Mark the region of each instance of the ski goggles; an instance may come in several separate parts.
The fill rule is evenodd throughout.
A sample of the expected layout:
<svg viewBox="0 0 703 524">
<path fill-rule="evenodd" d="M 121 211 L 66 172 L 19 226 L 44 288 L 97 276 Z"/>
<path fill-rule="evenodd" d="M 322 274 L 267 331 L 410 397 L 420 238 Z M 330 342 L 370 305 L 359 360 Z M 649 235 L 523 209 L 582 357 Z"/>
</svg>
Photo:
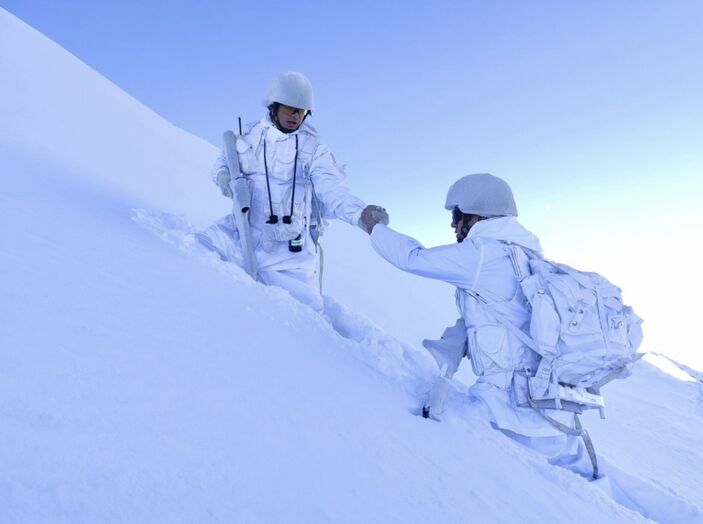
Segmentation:
<svg viewBox="0 0 703 524">
<path fill-rule="evenodd" d="M 452 224 L 458 224 L 462 221 L 464 217 L 464 213 L 457 207 L 455 206 L 452 210 Z"/>
<path fill-rule="evenodd" d="M 302 117 L 305 117 L 308 112 L 308 110 L 293 107 L 282 104 L 279 103 L 279 109 L 285 113 L 292 116 L 298 114 Z"/>
</svg>

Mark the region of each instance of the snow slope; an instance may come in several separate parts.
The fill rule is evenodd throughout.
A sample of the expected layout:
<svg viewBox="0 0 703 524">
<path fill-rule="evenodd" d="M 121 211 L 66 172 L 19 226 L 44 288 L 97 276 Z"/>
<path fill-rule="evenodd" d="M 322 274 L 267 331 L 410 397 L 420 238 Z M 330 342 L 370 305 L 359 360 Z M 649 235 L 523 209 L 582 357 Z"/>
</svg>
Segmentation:
<svg viewBox="0 0 703 524">
<path fill-rule="evenodd" d="M 23 152 L 29 156 L 54 159 L 68 168 L 60 176 L 91 183 L 116 195 L 128 195 L 132 203 L 135 199 L 167 211 L 187 213 L 191 220 L 202 224 L 227 211 L 227 205 L 202 180 L 207 174 L 215 150 L 212 146 L 175 127 L 154 113 L 51 41 L 36 32 L 0 8 L 0 74 L 0 142 L 4 147 Z M 12 173 L 4 169 L 3 178 Z"/>
<path fill-rule="evenodd" d="M 671 523 L 667 509 L 683 504 L 689 521 L 700 521 L 703 514 L 701 383 L 675 379 L 642 362 L 631 379 L 608 387 L 610 418 L 586 421 L 604 462 L 660 497 L 638 513 L 612 501 L 598 486 L 560 469 L 490 429 L 457 381 L 442 423 L 433 423 L 412 415 L 433 376 L 433 364 L 417 346 L 395 338 L 363 316 L 327 297 L 329 321 L 294 301 L 285 291 L 252 283 L 242 271 L 201 250 L 192 240 L 191 229 L 223 212 L 223 203 L 206 179 L 214 148 L 169 124 L 16 18 L 0 9 L 0 290 L 0 522 L 591 522 L 644 522 L 643 514 Z M 362 280 L 351 270 L 334 277 L 333 289 L 369 288 L 376 307 L 403 313 L 382 290 L 405 285 L 388 271 L 366 271 Z M 358 235 L 330 232 L 357 247 L 343 257 L 350 268 L 381 267 Z M 419 285 L 416 299 L 429 304 L 446 289 Z M 439 326 L 449 310 L 433 309 Z M 403 316 L 385 318 L 400 330 Z"/>
</svg>

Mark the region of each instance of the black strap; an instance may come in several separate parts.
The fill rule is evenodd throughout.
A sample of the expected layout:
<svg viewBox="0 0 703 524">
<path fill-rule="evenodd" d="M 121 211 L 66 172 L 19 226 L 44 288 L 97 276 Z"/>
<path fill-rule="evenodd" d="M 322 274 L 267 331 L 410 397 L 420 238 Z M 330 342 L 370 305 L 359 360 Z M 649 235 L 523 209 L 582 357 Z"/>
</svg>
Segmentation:
<svg viewBox="0 0 703 524">
<path fill-rule="evenodd" d="M 283 222 L 289 225 L 292 221 L 292 217 L 294 213 L 295 194 L 297 175 L 297 170 L 299 147 L 299 138 L 298 134 L 295 134 L 296 150 L 295 149 L 294 167 L 293 184 L 292 193 L 290 214 L 283 217 Z M 267 156 L 266 137 L 264 137 L 263 151 L 265 172 L 269 204 L 270 212 L 270 216 L 267 223 L 272 224 L 276 224 L 278 221 L 278 216 L 273 213 L 272 201 L 270 185 L 269 172 L 267 162 Z"/>
<path fill-rule="evenodd" d="M 274 224 L 278 222 L 278 216 L 274 214 L 272 204 L 271 190 L 270 187 L 269 172 L 267 162 L 267 157 L 266 136 L 264 136 L 263 151 L 265 172 L 267 188 L 268 196 L 270 211 L 270 216 L 267 223 Z"/>
<path fill-rule="evenodd" d="M 297 133 L 295 136 L 296 143 L 296 147 L 294 163 L 294 170 L 293 183 L 291 204 L 291 208 L 290 213 L 287 221 L 285 216 L 283 219 L 284 223 L 291 223 L 292 217 L 294 213 L 295 192 L 296 186 L 297 168 L 299 147 L 298 149 L 299 140 L 299 136 Z"/>
</svg>

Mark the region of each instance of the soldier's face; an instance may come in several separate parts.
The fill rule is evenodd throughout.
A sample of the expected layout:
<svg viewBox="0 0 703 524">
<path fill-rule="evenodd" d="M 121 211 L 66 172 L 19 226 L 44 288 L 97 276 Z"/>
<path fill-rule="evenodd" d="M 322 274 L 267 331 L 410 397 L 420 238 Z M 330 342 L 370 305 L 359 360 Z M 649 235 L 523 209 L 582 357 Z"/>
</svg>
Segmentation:
<svg viewBox="0 0 703 524">
<path fill-rule="evenodd" d="M 465 235 L 461 232 L 462 226 L 465 226 L 467 232 L 479 221 L 484 218 L 476 215 L 464 215 L 462 218 L 457 220 L 453 216 L 451 226 L 453 229 L 458 242 L 462 242 L 465 237 Z"/>
<path fill-rule="evenodd" d="M 280 104 L 276 115 L 279 125 L 285 129 L 293 131 L 297 129 L 301 124 L 306 114 L 306 110 L 291 107 Z"/>
</svg>

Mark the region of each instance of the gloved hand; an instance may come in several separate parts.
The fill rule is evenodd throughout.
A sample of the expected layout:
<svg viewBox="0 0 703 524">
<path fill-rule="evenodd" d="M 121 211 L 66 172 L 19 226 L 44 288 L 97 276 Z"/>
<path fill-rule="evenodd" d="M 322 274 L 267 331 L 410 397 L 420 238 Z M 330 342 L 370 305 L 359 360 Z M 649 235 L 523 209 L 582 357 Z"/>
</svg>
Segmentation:
<svg viewBox="0 0 703 524">
<path fill-rule="evenodd" d="M 216 178 L 216 182 L 222 193 L 225 197 L 230 198 L 234 197 L 232 191 L 230 187 L 231 177 L 228 171 L 223 169 L 218 172 Z"/>
<path fill-rule="evenodd" d="M 381 223 L 385 225 L 389 225 L 389 217 L 385 209 L 379 206 L 373 205 L 368 205 L 362 212 L 358 226 L 370 235 L 373 229 L 376 224 Z"/>
</svg>

